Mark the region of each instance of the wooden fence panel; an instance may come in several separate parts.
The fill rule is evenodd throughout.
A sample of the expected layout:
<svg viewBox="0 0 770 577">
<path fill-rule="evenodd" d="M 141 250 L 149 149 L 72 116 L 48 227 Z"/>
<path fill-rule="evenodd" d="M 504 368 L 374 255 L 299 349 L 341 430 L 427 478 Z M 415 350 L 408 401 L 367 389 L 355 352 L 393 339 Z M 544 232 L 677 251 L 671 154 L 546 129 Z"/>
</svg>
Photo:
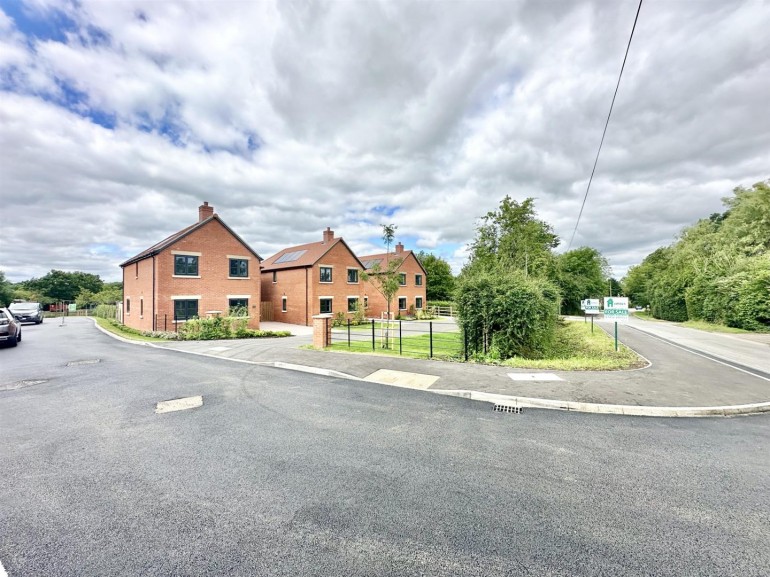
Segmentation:
<svg viewBox="0 0 770 577">
<path fill-rule="evenodd" d="M 260 311 L 260 322 L 264 321 L 268 322 L 273 321 L 273 306 L 272 302 L 261 302 Z"/>
</svg>

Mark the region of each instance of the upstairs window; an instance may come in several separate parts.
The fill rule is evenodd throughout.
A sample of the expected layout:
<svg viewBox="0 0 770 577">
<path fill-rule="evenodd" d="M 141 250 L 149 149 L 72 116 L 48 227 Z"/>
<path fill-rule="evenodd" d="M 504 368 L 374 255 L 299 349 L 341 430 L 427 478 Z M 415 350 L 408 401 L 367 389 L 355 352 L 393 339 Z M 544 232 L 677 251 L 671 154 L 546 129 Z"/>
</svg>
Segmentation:
<svg viewBox="0 0 770 577">
<path fill-rule="evenodd" d="M 332 268 L 328 267 L 320 266 L 320 282 L 325 283 L 332 283 Z"/>
<path fill-rule="evenodd" d="M 399 278 L 399 284 L 402 286 L 406 286 L 406 273 L 400 273 Z"/>
<path fill-rule="evenodd" d="M 347 272 L 347 282 L 350 283 L 358 283 L 359 279 L 358 269 L 348 269 Z"/>
<path fill-rule="evenodd" d="M 248 260 L 244 259 L 230 259 L 229 264 L 229 277 L 235 277 L 244 278 L 248 277 Z"/>
<path fill-rule="evenodd" d="M 199 267 L 198 266 L 198 256 L 182 255 L 174 255 L 174 275 L 181 276 L 198 276 Z"/>
<path fill-rule="evenodd" d="M 415 277 L 415 285 L 418 286 L 422 286 L 423 282 L 423 275 L 421 274 L 416 274 Z"/>
</svg>

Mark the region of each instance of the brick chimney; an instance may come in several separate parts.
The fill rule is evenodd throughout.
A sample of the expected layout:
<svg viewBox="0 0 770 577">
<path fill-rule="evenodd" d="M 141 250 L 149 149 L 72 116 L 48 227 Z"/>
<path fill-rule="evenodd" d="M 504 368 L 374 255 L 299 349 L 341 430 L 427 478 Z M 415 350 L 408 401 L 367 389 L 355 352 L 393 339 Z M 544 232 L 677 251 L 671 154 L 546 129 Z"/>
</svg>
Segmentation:
<svg viewBox="0 0 770 577">
<path fill-rule="evenodd" d="M 201 222 L 214 215 L 214 211 L 213 206 L 209 206 L 208 202 L 204 201 L 203 205 L 199 206 L 199 222 Z"/>
<path fill-rule="evenodd" d="M 395 245 L 395 253 L 398 254 L 403 254 L 404 250 L 404 247 L 402 243 L 400 242 Z"/>
<path fill-rule="evenodd" d="M 323 233 L 323 243 L 327 243 L 331 242 L 334 238 L 334 231 L 329 228 L 331 227 L 327 227 L 327 228 Z"/>
</svg>

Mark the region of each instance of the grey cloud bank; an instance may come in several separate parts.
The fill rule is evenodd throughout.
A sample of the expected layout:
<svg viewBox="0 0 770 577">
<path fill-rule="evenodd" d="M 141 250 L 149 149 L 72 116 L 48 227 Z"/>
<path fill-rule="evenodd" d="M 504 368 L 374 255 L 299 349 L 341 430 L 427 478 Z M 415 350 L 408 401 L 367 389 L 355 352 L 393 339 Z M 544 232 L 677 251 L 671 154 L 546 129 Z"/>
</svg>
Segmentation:
<svg viewBox="0 0 770 577">
<path fill-rule="evenodd" d="M 197 207 L 204 199 L 264 257 L 285 246 L 316 240 L 328 225 L 362 253 L 378 251 L 379 223 L 394 222 L 407 246 L 434 250 L 459 270 L 477 218 L 496 207 L 506 193 L 518 200 L 535 196 L 539 216 L 554 226 L 565 249 L 577 217 L 637 6 L 636 2 L 318 2 L 202 3 L 82 1 L 77 4 L 41 1 L 0 4 L 0 183 L 4 221 L 0 268 L 13 281 L 42 275 L 52 268 L 93 272 L 108 280 L 120 279 L 118 263 L 197 219 Z M 617 276 L 659 246 L 669 244 L 683 227 L 722 208 L 720 200 L 735 187 L 770 178 L 770 116 L 765 105 L 770 86 L 770 11 L 764 2 L 648 2 L 643 6 L 597 172 L 573 247 L 592 245 L 607 256 Z"/>
</svg>

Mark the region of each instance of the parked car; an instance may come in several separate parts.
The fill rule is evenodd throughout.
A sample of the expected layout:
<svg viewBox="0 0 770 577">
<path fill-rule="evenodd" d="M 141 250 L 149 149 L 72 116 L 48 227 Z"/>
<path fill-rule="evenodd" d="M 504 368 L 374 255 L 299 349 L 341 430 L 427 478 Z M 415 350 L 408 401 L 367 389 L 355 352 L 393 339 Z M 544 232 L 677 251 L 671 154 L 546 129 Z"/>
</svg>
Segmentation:
<svg viewBox="0 0 770 577">
<path fill-rule="evenodd" d="M 8 308 L 14 316 L 22 322 L 33 322 L 36 324 L 42 324 L 44 317 L 43 308 L 41 304 L 36 302 L 13 302 Z"/>
<path fill-rule="evenodd" d="M 8 308 L 0 308 L 0 343 L 5 344 L 14 348 L 22 339 L 21 321 L 17 320 Z"/>
</svg>

